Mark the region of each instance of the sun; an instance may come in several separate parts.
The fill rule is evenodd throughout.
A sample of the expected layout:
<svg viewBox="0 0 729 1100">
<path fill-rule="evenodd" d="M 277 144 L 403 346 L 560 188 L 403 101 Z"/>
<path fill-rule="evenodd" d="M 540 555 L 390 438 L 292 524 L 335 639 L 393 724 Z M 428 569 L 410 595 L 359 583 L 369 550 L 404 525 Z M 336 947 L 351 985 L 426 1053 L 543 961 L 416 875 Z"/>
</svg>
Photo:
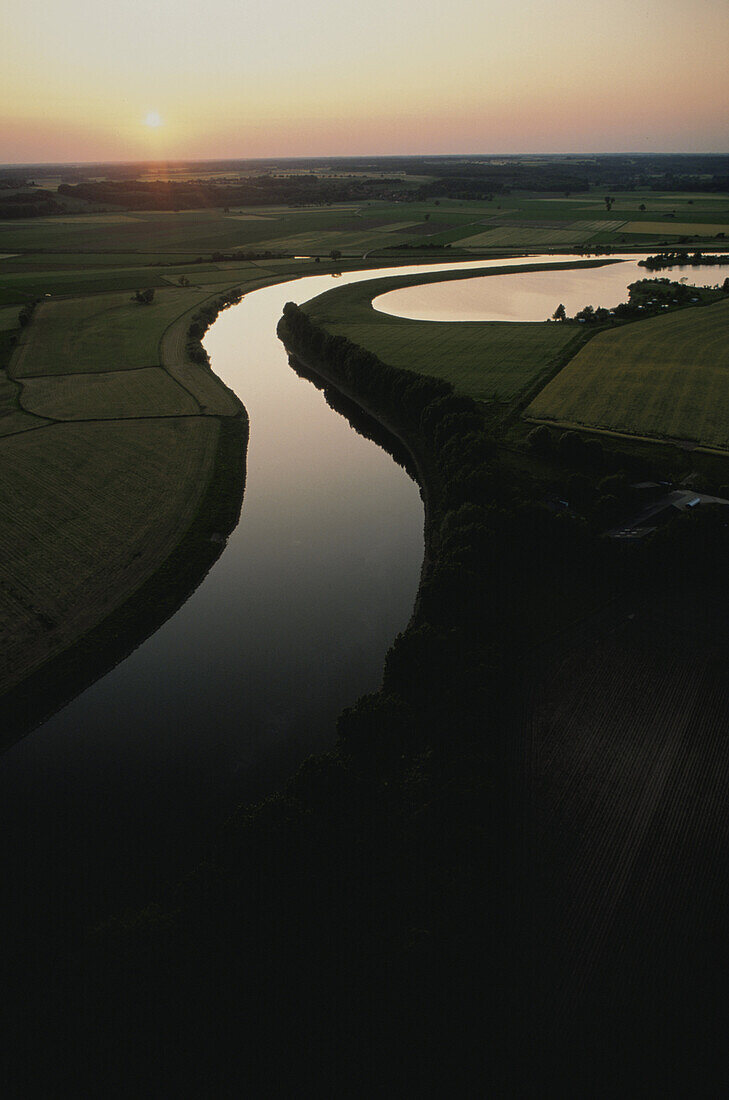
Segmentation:
<svg viewBox="0 0 729 1100">
<path fill-rule="evenodd" d="M 158 112 L 154 111 L 149 111 L 144 120 L 145 127 L 154 128 L 159 128 L 162 124 L 162 120 Z"/>
</svg>

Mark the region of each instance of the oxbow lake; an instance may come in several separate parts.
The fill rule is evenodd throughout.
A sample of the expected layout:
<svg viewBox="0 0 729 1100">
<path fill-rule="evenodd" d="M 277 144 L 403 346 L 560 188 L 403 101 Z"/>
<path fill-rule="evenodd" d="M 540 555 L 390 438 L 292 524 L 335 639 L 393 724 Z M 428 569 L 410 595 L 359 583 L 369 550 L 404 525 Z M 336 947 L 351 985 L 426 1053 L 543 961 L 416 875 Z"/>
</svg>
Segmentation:
<svg viewBox="0 0 729 1100">
<path fill-rule="evenodd" d="M 551 318 L 558 305 L 563 304 L 569 317 L 588 305 L 611 308 L 627 300 L 629 284 L 639 279 L 667 277 L 674 281 L 684 279 L 691 285 L 712 286 L 729 276 L 729 265 L 673 267 L 654 272 L 638 265 L 638 257 L 632 256 L 599 268 L 515 273 L 506 277 L 481 278 L 433 283 L 390 291 L 374 299 L 373 306 L 378 311 L 403 318 L 437 321 L 483 321 L 536 322 Z M 529 258 L 529 262 L 553 262 L 557 257 L 537 256 Z"/>
<path fill-rule="evenodd" d="M 151 894 L 161 880 L 185 870 L 204 850 L 211 829 L 241 801 L 261 795 L 283 780 L 306 755 L 332 744 L 336 715 L 362 693 L 378 689 L 386 649 L 411 616 L 423 554 L 423 510 L 417 486 L 383 449 L 356 433 L 315 387 L 295 374 L 275 331 L 286 300 L 305 301 L 327 289 L 384 275 L 432 272 L 432 264 L 314 277 L 255 291 L 219 317 L 205 339 L 213 370 L 237 393 L 251 415 L 247 476 L 241 519 L 220 559 L 185 605 L 121 664 L 0 758 L 0 831 L 6 903 L 22 923 L 25 910 L 47 911 L 61 932 L 80 897 L 88 921 Z M 504 319 L 544 319 L 562 300 L 570 313 L 585 304 L 610 305 L 624 299 L 626 285 L 644 271 L 632 261 L 591 270 L 546 272 L 429 286 L 416 293 L 445 294 L 468 303 L 464 315 L 472 317 L 474 294 L 489 295 L 488 315 Z M 552 256 L 443 265 L 448 270 L 542 261 L 556 263 L 572 257 Z M 708 275 L 712 283 L 726 276 L 718 268 L 690 269 L 690 277 Z"/>
</svg>

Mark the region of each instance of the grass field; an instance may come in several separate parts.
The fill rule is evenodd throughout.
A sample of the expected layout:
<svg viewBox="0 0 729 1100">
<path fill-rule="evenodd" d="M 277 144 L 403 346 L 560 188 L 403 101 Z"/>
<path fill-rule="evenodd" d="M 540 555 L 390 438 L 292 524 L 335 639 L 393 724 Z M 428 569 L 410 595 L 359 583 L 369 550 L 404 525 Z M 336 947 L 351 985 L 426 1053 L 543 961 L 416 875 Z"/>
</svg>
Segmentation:
<svg viewBox="0 0 729 1100">
<path fill-rule="evenodd" d="M 75 267 L 45 269 L 36 256 L 35 262 L 22 269 L 0 270 L 0 309 L 9 308 L 11 303 L 19 305 L 29 301 L 48 298 L 87 296 L 124 291 L 129 296 L 138 289 L 178 286 L 181 275 L 188 280 L 191 287 L 233 283 L 257 270 L 258 262 L 238 261 L 228 264 L 199 264 L 132 267 L 86 267 L 84 257 L 78 254 Z M 272 265 L 278 270 L 296 271 L 306 261 L 272 260 Z"/>
<path fill-rule="evenodd" d="M 24 409 L 37 415 L 63 421 L 71 420 L 110 419 L 148 416 L 152 409 L 156 416 L 196 415 L 199 411 L 198 402 L 160 367 L 150 367 L 137 370 L 31 378 L 24 383 L 21 400 Z"/>
<path fill-rule="evenodd" d="M 431 322 L 392 317 L 374 310 L 371 304 L 373 298 L 391 289 L 425 282 L 442 281 L 448 277 L 441 273 L 431 275 L 388 277 L 329 291 L 306 304 L 306 311 L 333 334 L 342 335 L 375 354 L 390 365 L 440 377 L 452 382 L 458 390 L 480 400 L 512 401 L 532 385 L 566 353 L 571 343 L 583 337 L 571 327 L 545 323 L 520 324 L 492 322 Z M 461 272 L 451 278 L 489 276 L 478 270 Z M 504 270 L 496 268 L 490 272 L 496 274 Z M 528 270 L 534 270 L 536 265 L 526 265 Z"/>
<path fill-rule="evenodd" d="M 0 590 L 0 691 L 4 691 L 100 621 L 141 585 L 173 549 L 190 524 L 207 485 L 216 449 L 219 427 L 217 421 L 198 417 L 179 420 L 152 419 L 119 423 L 54 425 L 0 441 L 2 472 L 0 479 L 0 551 L 4 563 Z"/>
<path fill-rule="evenodd" d="M 729 449 L 729 300 L 681 311 L 668 316 L 653 318 L 596 335 L 560 372 L 528 407 L 527 415 L 533 418 L 653 437 L 695 441 L 711 447 Z"/>
<path fill-rule="evenodd" d="M 629 221 L 622 225 L 620 232 L 624 233 L 645 235 L 649 234 L 662 235 L 666 233 L 712 237 L 718 234 L 729 235 L 729 224 L 723 223 L 685 222 L 666 221 L 659 222 L 639 221 Z"/>
<path fill-rule="evenodd" d="M 125 293 L 47 302 L 39 305 L 31 324 L 24 331 L 11 367 L 15 377 L 119 370 L 159 364 L 159 342 L 161 334 L 170 323 L 208 297 L 211 291 L 188 288 L 157 290 L 152 305 L 141 305 Z"/>
<path fill-rule="evenodd" d="M 19 386 L 9 379 L 4 371 L 0 371 L 0 437 L 11 435 L 38 427 L 42 427 L 46 421 L 29 414 L 20 407 L 19 400 Z"/>
<path fill-rule="evenodd" d="M 490 228 L 481 233 L 459 239 L 459 245 L 469 248 L 485 246 L 493 246 L 514 248 L 527 247 L 536 247 L 546 245 L 562 245 L 566 246 L 585 243 L 599 230 L 575 225 L 568 228 L 535 228 L 506 226 Z"/>
<path fill-rule="evenodd" d="M 19 328 L 19 306 L 7 306 L 0 309 L 0 332 L 6 332 Z"/>
<path fill-rule="evenodd" d="M 88 270 L 99 268 L 130 268 L 153 264 L 179 264 L 195 261 L 199 254 L 195 252 L 122 252 L 110 250 L 106 252 L 92 252 L 88 251 L 64 252 L 33 251 L 16 254 L 6 259 L 0 258 L 1 269 L 4 274 L 26 271 L 40 271 L 62 269 L 77 270 L 81 268 Z"/>
</svg>

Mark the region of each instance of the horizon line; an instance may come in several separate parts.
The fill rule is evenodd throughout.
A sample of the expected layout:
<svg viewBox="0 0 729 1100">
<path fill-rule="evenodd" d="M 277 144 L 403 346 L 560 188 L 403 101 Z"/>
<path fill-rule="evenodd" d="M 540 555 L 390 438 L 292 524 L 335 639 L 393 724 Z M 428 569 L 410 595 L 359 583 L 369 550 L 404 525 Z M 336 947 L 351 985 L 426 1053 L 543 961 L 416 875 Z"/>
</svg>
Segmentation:
<svg viewBox="0 0 729 1100">
<path fill-rule="evenodd" d="M 630 150 L 595 152 L 582 152 L 573 150 L 560 152 L 526 152 L 512 153 L 496 152 L 480 153 L 472 152 L 450 153 L 369 153 L 347 154 L 300 154 L 295 156 L 280 154 L 253 157 L 247 156 L 225 156 L 198 158 L 192 157 L 175 158 L 118 160 L 110 159 L 26 162 L 22 161 L 0 162 L 0 169 L 35 168 L 74 168 L 90 166 L 112 166 L 203 164 L 218 163 L 222 161 L 260 163 L 274 161 L 379 160 L 493 158 L 546 157 L 579 157 L 583 158 L 610 157 L 634 157 L 645 158 L 653 156 L 691 157 L 714 156 L 729 158 L 729 153 L 715 150 L 691 151 L 674 151 L 656 150 L 647 152 Z"/>
</svg>

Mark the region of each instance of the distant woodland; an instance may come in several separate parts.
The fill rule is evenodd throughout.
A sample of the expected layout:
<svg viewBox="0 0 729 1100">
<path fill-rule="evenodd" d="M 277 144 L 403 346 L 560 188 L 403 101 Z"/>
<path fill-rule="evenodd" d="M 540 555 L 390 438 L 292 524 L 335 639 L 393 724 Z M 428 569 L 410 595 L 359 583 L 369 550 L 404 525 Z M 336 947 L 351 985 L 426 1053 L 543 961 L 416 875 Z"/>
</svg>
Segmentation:
<svg viewBox="0 0 729 1100">
<path fill-rule="evenodd" d="M 148 178 L 149 165 L 97 165 L 63 166 L 57 195 L 105 206 L 139 210 L 182 210 L 279 203 L 308 205 L 373 200 L 421 201 L 439 197 L 454 199 L 487 199 L 517 191 L 569 195 L 599 188 L 611 191 L 645 190 L 714 193 L 729 190 L 729 156 L 628 155 L 583 157 L 405 157 L 259 161 L 181 163 L 165 170 L 170 179 Z M 32 189 L 27 169 L 4 169 L 0 173 L 0 218 L 48 215 L 60 209 L 49 193 Z M 201 178 L 191 178 L 197 169 Z"/>
</svg>

